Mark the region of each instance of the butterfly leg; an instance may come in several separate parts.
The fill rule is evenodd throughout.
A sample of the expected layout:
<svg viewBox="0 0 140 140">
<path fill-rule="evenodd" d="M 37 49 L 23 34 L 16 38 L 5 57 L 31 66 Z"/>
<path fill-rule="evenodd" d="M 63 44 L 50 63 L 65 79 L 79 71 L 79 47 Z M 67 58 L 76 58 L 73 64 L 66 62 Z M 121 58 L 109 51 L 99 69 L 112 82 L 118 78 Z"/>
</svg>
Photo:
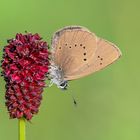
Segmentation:
<svg viewBox="0 0 140 140">
<path fill-rule="evenodd" d="M 50 87 L 54 84 L 53 83 L 51 80 L 48 86 L 49 87 Z"/>
</svg>

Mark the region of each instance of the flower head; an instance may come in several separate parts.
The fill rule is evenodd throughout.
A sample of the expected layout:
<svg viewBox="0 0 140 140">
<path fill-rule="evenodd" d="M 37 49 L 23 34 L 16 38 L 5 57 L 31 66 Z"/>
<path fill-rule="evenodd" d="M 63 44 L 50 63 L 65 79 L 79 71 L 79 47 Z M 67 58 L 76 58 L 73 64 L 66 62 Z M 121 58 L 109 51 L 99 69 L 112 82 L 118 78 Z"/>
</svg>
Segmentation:
<svg viewBox="0 0 140 140">
<path fill-rule="evenodd" d="M 46 42 L 42 41 L 40 36 L 37 34 L 25 33 L 27 34 L 16 34 L 16 35 L 15 39 L 12 39 L 8 40 L 8 45 L 4 47 L 4 53 L 2 63 L 2 67 L 3 71 L 2 73 L 6 82 L 6 96 L 5 94 L 6 101 L 6 105 L 11 118 L 19 118 L 24 117 L 28 120 L 30 120 L 33 116 L 35 114 L 38 112 L 42 97 L 43 87 L 45 87 L 45 81 L 46 75 L 48 71 L 48 67 L 49 63 L 48 58 L 49 53 L 48 50 L 48 46 Z"/>
</svg>

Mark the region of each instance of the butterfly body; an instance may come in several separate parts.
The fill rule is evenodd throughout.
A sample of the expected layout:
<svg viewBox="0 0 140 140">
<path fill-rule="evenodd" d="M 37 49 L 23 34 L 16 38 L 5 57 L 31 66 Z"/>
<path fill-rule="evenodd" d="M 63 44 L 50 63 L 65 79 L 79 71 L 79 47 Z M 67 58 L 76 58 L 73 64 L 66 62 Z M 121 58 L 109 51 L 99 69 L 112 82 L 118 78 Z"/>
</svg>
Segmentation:
<svg viewBox="0 0 140 140">
<path fill-rule="evenodd" d="M 88 30 L 87 28 L 79 26 L 69 26 L 62 29 L 61 29 L 55 33 L 52 39 L 52 45 L 51 43 L 52 49 L 51 61 L 50 72 L 51 82 L 57 85 L 57 87 L 62 89 L 66 89 L 67 85 L 67 81 L 77 79 L 86 76 L 102 69 L 106 67 L 116 61 L 121 56 L 121 52 L 118 47 L 114 44 L 108 41 L 98 37 L 93 33 Z"/>
<path fill-rule="evenodd" d="M 67 80 L 64 80 L 64 76 L 62 68 L 59 67 L 54 65 L 51 65 L 49 71 L 51 82 L 57 85 L 57 87 L 63 89 L 67 89 L 68 84 L 66 83 L 68 83 Z"/>
</svg>

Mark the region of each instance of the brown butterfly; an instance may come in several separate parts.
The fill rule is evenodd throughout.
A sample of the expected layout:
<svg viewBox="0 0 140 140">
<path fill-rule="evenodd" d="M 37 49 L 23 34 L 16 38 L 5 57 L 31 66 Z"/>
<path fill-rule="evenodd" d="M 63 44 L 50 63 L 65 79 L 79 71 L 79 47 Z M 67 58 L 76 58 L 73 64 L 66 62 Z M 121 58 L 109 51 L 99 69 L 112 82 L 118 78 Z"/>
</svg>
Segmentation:
<svg viewBox="0 0 140 140">
<path fill-rule="evenodd" d="M 94 33 L 90 32 L 87 28 L 79 26 L 71 26 L 61 29 L 55 33 L 52 39 L 52 50 L 51 63 L 49 71 L 52 84 L 56 84 L 58 88 L 65 89 L 66 89 L 69 80 L 72 80 L 80 78 L 86 76 L 102 69 L 116 61 L 121 55 L 121 51 L 116 46 L 116 45 L 108 41 L 96 36 Z"/>
</svg>

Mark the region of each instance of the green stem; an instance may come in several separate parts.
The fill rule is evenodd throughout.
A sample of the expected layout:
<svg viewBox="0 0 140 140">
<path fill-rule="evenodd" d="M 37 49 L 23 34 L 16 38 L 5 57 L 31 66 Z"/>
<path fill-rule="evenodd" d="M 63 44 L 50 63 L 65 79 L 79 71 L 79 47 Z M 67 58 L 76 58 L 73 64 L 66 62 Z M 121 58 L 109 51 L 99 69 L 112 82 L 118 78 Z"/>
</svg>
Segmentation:
<svg viewBox="0 0 140 140">
<path fill-rule="evenodd" d="M 19 121 L 19 140 L 25 140 L 25 118 L 20 118 Z"/>
</svg>

